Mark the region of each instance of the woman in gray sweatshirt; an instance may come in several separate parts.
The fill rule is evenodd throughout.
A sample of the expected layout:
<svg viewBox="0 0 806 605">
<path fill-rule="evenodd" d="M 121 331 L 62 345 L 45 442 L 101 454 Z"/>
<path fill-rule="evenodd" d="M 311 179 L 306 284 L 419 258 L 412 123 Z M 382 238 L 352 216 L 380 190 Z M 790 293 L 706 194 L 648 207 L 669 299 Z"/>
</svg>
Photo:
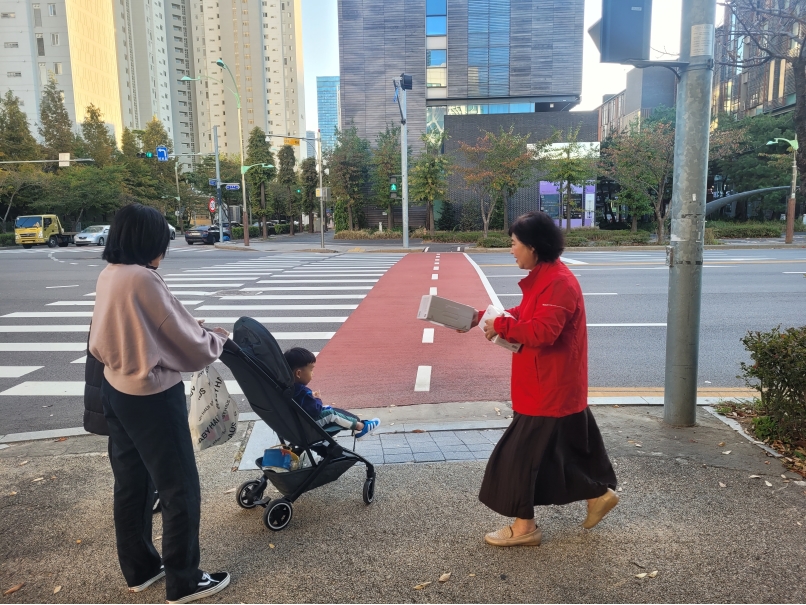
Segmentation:
<svg viewBox="0 0 806 605">
<path fill-rule="evenodd" d="M 105 366 L 101 395 L 109 432 L 109 456 L 114 476 L 114 517 L 118 558 L 130 591 L 138 593 L 165 576 L 168 603 L 185 603 L 214 594 L 229 585 L 229 575 L 224 572 L 208 574 L 199 569 L 200 484 L 188 425 L 186 400 L 181 373 L 199 371 L 219 357 L 228 336 L 223 328 L 205 329 L 172 294 L 156 270 L 167 251 L 170 235 L 166 220 L 156 209 L 132 203 L 118 211 L 112 224 L 102 258 L 109 263 L 98 278 L 88 351 Z M 152 491 L 149 487 L 149 475 L 160 495 L 163 519 L 162 559 L 152 543 Z"/>
</svg>

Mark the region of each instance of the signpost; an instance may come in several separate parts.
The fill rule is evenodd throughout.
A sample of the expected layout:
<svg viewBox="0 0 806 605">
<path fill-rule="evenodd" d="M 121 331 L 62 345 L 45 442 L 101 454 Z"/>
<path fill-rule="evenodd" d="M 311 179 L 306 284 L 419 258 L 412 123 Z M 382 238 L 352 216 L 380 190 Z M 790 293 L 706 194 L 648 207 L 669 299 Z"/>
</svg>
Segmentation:
<svg viewBox="0 0 806 605">
<path fill-rule="evenodd" d="M 234 183 L 229 183 L 225 184 L 225 189 L 229 191 L 235 191 L 240 190 L 240 184 Z"/>
<path fill-rule="evenodd" d="M 217 180 L 214 178 L 208 180 L 210 186 L 216 186 L 217 184 Z"/>
<path fill-rule="evenodd" d="M 166 146 L 157 146 L 156 151 L 158 161 L 167 162 L 169 158 L 168 155 L 168 150 Z"/>
<path fill-rule="evenodd" d="M 211 213 L 215 213 L 216 209 L 216 199 L 212 197 L 211 197 L 208 202 L 208 208 L 210 212 Z"/>
</svg>

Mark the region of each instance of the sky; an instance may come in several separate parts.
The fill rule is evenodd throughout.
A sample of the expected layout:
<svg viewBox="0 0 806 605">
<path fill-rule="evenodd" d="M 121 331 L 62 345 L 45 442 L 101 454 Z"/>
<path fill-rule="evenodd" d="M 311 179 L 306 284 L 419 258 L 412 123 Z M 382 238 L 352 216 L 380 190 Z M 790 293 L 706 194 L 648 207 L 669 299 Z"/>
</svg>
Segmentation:
<svg viewBox="0 0 806 605">
<path fill-rule="evenodd" d="M 302 0 L 303 49 L 306 121 L 306 128 L 313 131 L 317 128 L 316 76 L 339 76 L 337 0 Z M 592 110 L 601 104 L 603 95 L 620 92 L 626 86 L 626 74 L 630 67 L 600 63 L 598 51 L 587 33 L 587 29 L 601 16 L 602 0 L 585 0 L 582 98 L 577 110 Z M 679 51 L 681 6 L 683 0 L 655 0 L 652 17 L 651 58 L 672 60 Z"/>
</svg>

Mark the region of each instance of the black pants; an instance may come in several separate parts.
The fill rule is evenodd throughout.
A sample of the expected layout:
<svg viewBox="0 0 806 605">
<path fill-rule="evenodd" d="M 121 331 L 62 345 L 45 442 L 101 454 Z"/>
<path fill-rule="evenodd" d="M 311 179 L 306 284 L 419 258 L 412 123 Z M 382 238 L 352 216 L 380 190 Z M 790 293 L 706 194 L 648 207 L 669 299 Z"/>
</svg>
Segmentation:
<svg viewBox="0 0 806 605">
<path fill-rule="evenodd" d="M 141 584 L 158 573 L 161 562 L 165 566 L 167 600 L 176 600 L 194 591 L 202 573 L 199 567 L 200 484 L 189 429 L 184 385 L 180 383 L 165 391 L 151 396 L 131 396 L 117 391 L 104 380 L 101 388 L 104 412 L 109 428 L 109 457 L 115 479 L 114 494 L 114 515 L 117 549 L 121 569 L 128 585 L 135 586 Z M 162 561 L 152 542 L 152 514 L 153 492 L 149 477 L 158 491 L 161 500 L 163 521 Z"/>
</svg>

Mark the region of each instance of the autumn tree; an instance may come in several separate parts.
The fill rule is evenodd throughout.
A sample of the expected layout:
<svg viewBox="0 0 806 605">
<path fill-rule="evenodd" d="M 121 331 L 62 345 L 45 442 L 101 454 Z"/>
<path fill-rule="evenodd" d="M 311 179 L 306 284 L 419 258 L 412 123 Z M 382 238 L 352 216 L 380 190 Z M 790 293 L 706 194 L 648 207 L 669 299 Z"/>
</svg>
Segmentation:
<svg viewBox="0 0 806 605">
<path fill-rule="evenodd" d="M 278 158 L 279 168 L 277 174 L 277 181 L 284 189 L 286 196 L 286 206 L 290 224 L 289 229 L 290 235 L 294 236 L 294 220 L 296 213 L 296 200 L 297 176 L 295 171 L 296 159 L 292 145 L 284 145 L 278 153 Z"/>
<path fill-rule="evenodd" d="M 412 167 L 410 178 L 410 195 L 413 200 L 425 202 L 427 213 L 427 225 L 433 237 L 435 231 L 434 204 L 436 200 L 445 200 L 447 189 L 447 179 L 450 162 L 449 158 L 441 152 L 446 135 L 444 131 L 422 134 L 423 150 Z"/>
<path fill-rule="evenodd" d="M 378 134 L 376 138 L 376 147 L 372 151 L 372 174 L 373 186 L 376 202 L 379 206 L 385 206 L 387 210 L 387 229 L 391 231 L 394 227 L 394 206 L 400 203 L 398 198 L 392 198 L 389 193 L 390 177 L 402 174 L 401 146 L 400 137 L 400 126 L 391 127 L 387 124 L 385 131 Z"/>
<path fill-rule="evenodd" d="M 506 232 L 509 227 L 509 202 L 514 195 L 533 180 L 536 166 L 535 158 L 540 156 L 540 151 L 548 145 L 549 141 L 542 141 L 533 145 L 531 149 L 527 147 L 530 134 L 519 135 L 514 132 L 514 125 L 508 130 L 500 129 L 499 134 L 489 133 L 491 145 L 486 157 L 486 161 L 492 172 L 492 178 L 490 186 L 495 195 L 501 200 L 503 207 L 503 228 Z"/>
<path fill-rule="evenodd" d="M 40 153 L 40 147 L 32 135 L 27 116 L 20 108 L 20 99 L 9 90 L 0 100 L 0 158 L 5 161 L 16 160 L 32 160 L 39 159 Z"/>
<path fill-rule="evenodd" d="M 300 183 L 302 191 L 302 212 L 308 215 L 309 230 L 310 234 L 314 232 L 314 213 L 317 209 L 316 196 L 316 190 L 319 185 L 319 177 L 317 167 L 317 162 L 315 157 L 309 157 L 302 161 L 300 168 Z"/>
<path fill-rule="evenodd" d="M 483 225 L 484 238 L 487 237 L 490 223 L 498 197 L 492 187 L 494 174 L 486 158 L 492 147 L 492 141 L 489 132 L 478 138 L 475 145 L 460 141 L 459 150 L 462 161 L 456 164 L 455 171 L 463 178 L 465 187 L 475 198 L 478 203 Z"/>
<path fill-rule="evenodd" d="M 343 203 L 346 208 L 348 229 L 354 230 L 357 225 L 355 218 L 364 201 L 364 188 L 368 184 L 371 162 L 371 155 L 369 143 L 358 136 L 356 126 L 337 132 L 336 145 L 329 157 L 329 175 L 330 185 L 337 202 L 334 211 L 338 211 L 338 202 Z"/>
<path fill-rule="evenodd" d="M 0 169 L 0 203 L 3 203 L 6 207 L 2 220 L 2 232 L 6 233 L 6 225 L 11 209 L 19 198 L 19 194 L 24 190 L 28 190 L 43 186 L 47 182 L 47 177 L 36 165 L 24 164 L 11 169 Z"/>
<path fill-rule="evenodd" d="M 249 185 L 250 198 L 252 202 L 253 215 L 260 217 L 262 226 L 263 238 L 267 238 L 267 218 L 270 214 L 267 199 L 267 185 L 276 178 L 277 170 L 275 160 L 270 144 L 266 142 L 266 134 L 261 128 L 255 127 L 250 133 L 246 153 L 246 165 L 265 164 L 272 166 L 271 168 L 256 166 L 248 171 L 246 175 L 246 180 Z"/>
<path fill-rule="evenodd" d="M 141 152 L 141 148 L 139 139 L 132 130 L 125 126 L 121 135 L 121 150 L 124 157 L 128 160 L 132 160 L 136 158 L 137 154 Z"/>
<path fill-rule="evenodd" d="M 86 114 L 81 126 L 84 147 L 88 157 L 94 160 L 95 167 L 101 168 L 112 163 L 116 147 L 116 142 L 109 128 L 103 121 L 103 115 L 100 109 L 91 103 L 86 109 Z"/>
<path fill-rule="evenodd" d="M 57 89 L 57 82 L 53 73 L 49 73 L 48 81 L 43 90 L 40 108 L 38 131 L 43 140 L 46 154 L 49 159 L 57 159 L 59 153 L 74 153 L 76 135 L 73 131 L 73 125 L 65 106 L 63 98 L 63 92 Z"/>
</svg>

